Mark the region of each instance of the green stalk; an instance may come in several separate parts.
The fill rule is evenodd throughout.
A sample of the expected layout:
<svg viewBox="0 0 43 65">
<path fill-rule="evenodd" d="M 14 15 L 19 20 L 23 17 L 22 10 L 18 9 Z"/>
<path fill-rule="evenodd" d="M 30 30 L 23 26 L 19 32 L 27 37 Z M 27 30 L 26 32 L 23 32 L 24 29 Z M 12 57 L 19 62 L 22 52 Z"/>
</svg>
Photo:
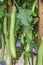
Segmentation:
<svg viewBox="0 0 43 65">
<path fill-rule="evenodd" d="M 9 46 L 9 42 L 7 38 L 6 39 L 6 52 L 7 50 L 6 55 L 6 65 L 11 65 L 11 58 Z"/>
<path fill-rule="evenodd" d="M 5 16 L 3 26 L 4 30 L 3 28 L 4 34 L 5 37 L 7 33 L 7 18 Z"/>
<path fill-rule="evenodd" d="M 14 34 L 15 29 L 16 17 L 16 7 L 14 6 L 13 5 L 12 10 L 10 18 L 10 23 L 11 21 L 10 28 L 10 40 L 9 38 L 10 42 L 10 52 L 13 58 L 15 59 L 16 57 L 16 52 L 15 39 L 15 32 Z"/>
<path fill-rule="evenodd" d="M 41 39 L 41 44 L 38 51 L 38 61 L 37 65 L 43 65 L 43 36 Z"/>
<path fill-rule="evenodd" d="M 24 65 L 29 65 L 29 60 L 27 54 L 29 54 L 25 52 L 24 55 Z"/>
<path fill-rule="evenodd" d="M 1 34 L 2 28 L 1 22 L 0 24 L 0 36 L 1 40 L 0 45 L 1 45 L 0 48 L 1 46 L 0 53 L 0 62 L 3 61 L 4 61 L 4 38 L 2 32 Z"/>
<path fill-rule="evenodd" d="M 28 65 L 29 63 L 29 59 L 31 55 L 29 55 L 30 53 L 30 46 L 32 43 L 32 31 L 31 31 L 27 34 L 26 35 L 26 41 L 27 39 L 26 46 L 24 56 L 24 65 Z M 30 64 L 31 64 L 31 63 L 30 62 Z"/>
<path fill-rule="evenodd" d="M 4 61 L 4 39 L 2 34 L 2 43 L 1 54 L 1 61 Z"/>
<path fill-rule="evenodd" d="M 37 1 L 38 0 L 35 0 L 35 1 L 32 7 L 32 14 L 33 16 L 37 16 L 36 12 L 35 14 L 35 9 Z"/>
<path fill-rule="evenodd" d="M 4 33 L 6 45 L 6 65 L 11 65 L 11 58 L 10 54 L 9 43 L 7 35 L 7 18 L 5 16 L 4 21 Z"/>
<path fill-rule="evenodd" d="M 25 33 L 23 32 L 20 39 L 22 45 L 23 44 L 24 46 L 25 42 L 24 37 L 25 37 Z"/>
<path fill-rule="evenodd" d="M 26 48 L 27 52 L 31 51 L 30 50 L 30 49 L 32 42 L 32 31 L 31 31 L 27 34 L 26 35 L 26 45 L 27 43 Z"/>
</svg>

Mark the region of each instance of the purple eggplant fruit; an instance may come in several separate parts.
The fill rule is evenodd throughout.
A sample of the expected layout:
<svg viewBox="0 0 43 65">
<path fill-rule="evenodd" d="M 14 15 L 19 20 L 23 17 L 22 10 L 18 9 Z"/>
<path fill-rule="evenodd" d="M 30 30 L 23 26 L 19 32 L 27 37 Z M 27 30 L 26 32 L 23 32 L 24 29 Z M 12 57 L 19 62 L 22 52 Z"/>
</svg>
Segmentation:
<svg viewBox="0 0 43 65">
<path fill-rule="evenodd" d="M 37 51 L 34 47 L 32 50 L 33 55 L 34 53 L 36 56 L 38 52 Z"/>
<path fill-rule="evenodd" d="M 21 47 L 21 44 L 19 40 L 16 42 L 16 47 L 19 48 Z"/>
<path fill-rule="evenodd" d="M 4 62 L 0 62 L 0 65 L 5 65 L 7 64 L 3 61 Z"/>
</svg>

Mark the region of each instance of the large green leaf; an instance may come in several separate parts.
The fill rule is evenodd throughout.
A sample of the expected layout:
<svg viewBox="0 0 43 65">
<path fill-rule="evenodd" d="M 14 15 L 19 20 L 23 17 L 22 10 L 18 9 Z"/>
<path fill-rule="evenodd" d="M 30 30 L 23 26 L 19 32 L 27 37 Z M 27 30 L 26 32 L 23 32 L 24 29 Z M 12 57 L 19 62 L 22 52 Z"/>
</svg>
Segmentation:
<svg viewBox="0 0 43 65">
<path fill-rule="evenodd" d="M 17 15 L 18 18 L 21 19 L 22 24 L 27 25 L 25 26 L 30 26 L 28 25 L 32 22 L 32 18 L 31 14 L 32 14 L 31 10 L 27 9 L 22 9 L 22 7 L 19 11 L 19 13 Z"/>
</svg>

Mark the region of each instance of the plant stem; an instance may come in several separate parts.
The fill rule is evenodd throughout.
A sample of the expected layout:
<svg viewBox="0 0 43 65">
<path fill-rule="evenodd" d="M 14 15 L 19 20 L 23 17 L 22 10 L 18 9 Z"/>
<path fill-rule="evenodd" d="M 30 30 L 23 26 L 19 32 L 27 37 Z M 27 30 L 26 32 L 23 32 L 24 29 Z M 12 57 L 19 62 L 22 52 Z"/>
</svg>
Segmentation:
<svg viewBox="0 0 43 65">
<path fill-rule="evenodd" d="M 24 65 L 29 65 L 29 60 L 26 52 L 24 52 Z"/>
<path fill-rule="evenodd" d="M 9 42 L 7 34 L 7 18 L 5 16 L 4 21 L 4 33 L 6 45 L 6 52 L 7 50 L 6 55 L 6 65 L 11 65 L 11 59 L 9 46 Z"/>
<path fill-rule="evenodd" d="M 15 30 L 16 17 L 16 7 L 14 6 L 13 5 L 12 10 L 10 20 L 11 24 L 10 25 L 10 33 L 9 37 L 10 45 L 10 51 L 11 55 L 15 60 L 16 56 L 16 51 L 15 40 L 16 42 L 15 37 L 15 32 L 14 34 Z M 12 53 L 12 51 L 13 51 L 13 52 Z"/>
<path fill-rule="evenodd" d="M 2 44 L 1 55 L 1 61 L 4 61 L 4 44 L 5 46 L 3 35 L 2 36 Z"/>
<path fill-rule="evenodd" d="M 38 55 L 38 64 L 36 65 L 43 65 L 43 36 L 41 39 L 41 44 L 39 48 Z"/>
</svg>

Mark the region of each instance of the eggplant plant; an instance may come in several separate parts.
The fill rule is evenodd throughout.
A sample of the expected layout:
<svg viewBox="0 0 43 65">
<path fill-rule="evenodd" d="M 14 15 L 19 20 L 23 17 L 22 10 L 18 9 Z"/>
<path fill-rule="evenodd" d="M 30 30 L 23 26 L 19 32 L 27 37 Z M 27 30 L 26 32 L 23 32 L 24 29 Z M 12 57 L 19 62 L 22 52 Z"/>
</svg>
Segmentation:
<svg viewBox="0 0 43 65">
<path fill-rule="evenodd" d="M 9 9 L 10 5 L 8 8 L 7 5 L 8 1 L 6 0 L 7 1 L 3 0 L 3 2 L 0 2 L 0 21 L 3 21 L 1 22 L 0 23 L 2 24 L 0 27 L 0 32 L 4 33 L 3 34 L 1 38 L 2 42 L 2 57 L 1 57 L 3 60 L 4 56 L 4 47 L 6 44 L 6 65 L 11 65 L 12 64 L 11 60 L 12 62 L 12 58 L 15 62 L 14 65 L 17 61 L 18 63 L 18 60 L 21 56 L 22 52 L 24 52 L 24 65 L 33 64 L 34 65 L 32 61 L 33 61 L 32 57 L 33 55 L 33 51 L 35 53 L 37 52 L 32 49 L 35 48 L 37 50 L 38 58 L 38 65 L 40 65 L 42 65 L 42 62 L 40 62 L 43 60 L 41 58 L 41 61 L 39 59 L 39 56 L 42 58 L 42 57 L 39 52 L 40 48 L 38 50 L 38 43 L 37 45 L 38 41 L 37 42 L 38 38 L 38 24 L 37 26 L 39 18 L 38 15 L 38 1 L 36 0 L 12 0 L 11 4 L 12 2 L 11 12 L 8 12 L 7 9 Z M 30 56 L 32 60 L 30 64 Z M 40 64 L 39 63 L 39 62 L 41 63 Z M 2 29 L 1 27 L 2 26 Z"/>
</svg>

